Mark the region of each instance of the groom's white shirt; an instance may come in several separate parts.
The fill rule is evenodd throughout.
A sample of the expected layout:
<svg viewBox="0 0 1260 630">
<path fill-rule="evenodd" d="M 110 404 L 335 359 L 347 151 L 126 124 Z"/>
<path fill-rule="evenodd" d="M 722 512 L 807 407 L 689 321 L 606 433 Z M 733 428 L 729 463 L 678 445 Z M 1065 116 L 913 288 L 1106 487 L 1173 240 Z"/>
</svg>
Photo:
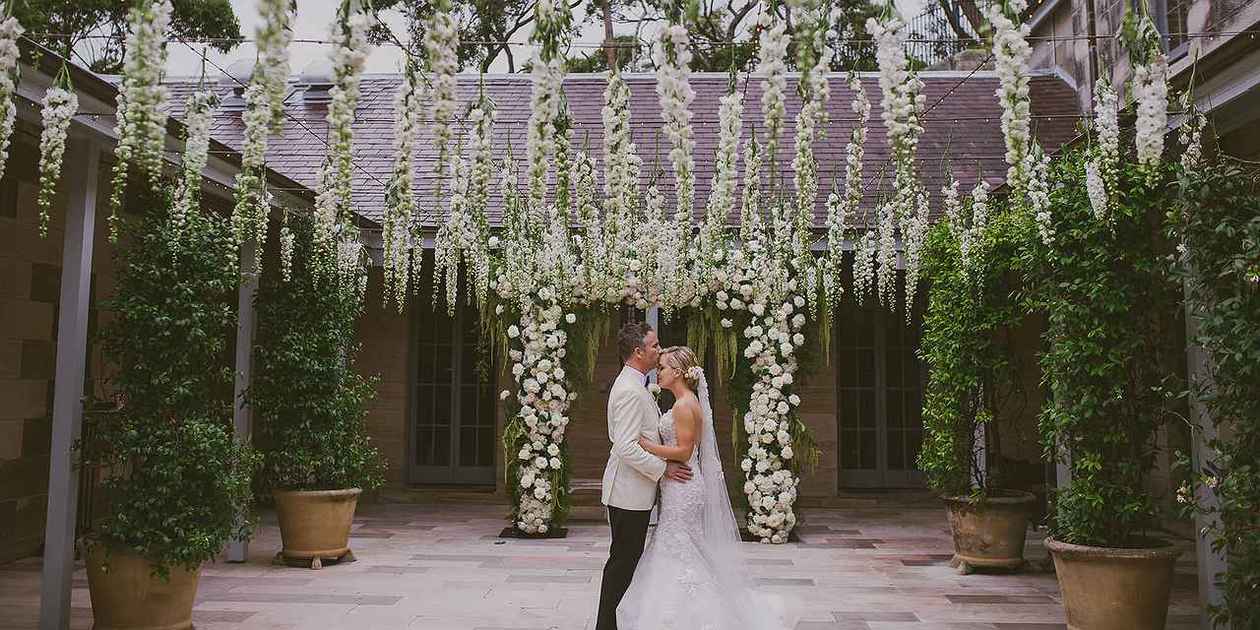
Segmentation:
<svg viewBox="0 0 1260 630">
<path fill-rule="evenodd" d="M 602 484 L 602 504 L 629 510 L 651 510 L 655 502 L 658 482 L 666 471 L 666 462 L 643 449 L 638 441 L 641 436 L 660 444 L 659 426 L 660 414 L 656 401 L 644 385 L 645 375 L 632 367 L 625 366 L 610 390 L 607 411 L 609 436 L 612 445 Z"/>
</svg>

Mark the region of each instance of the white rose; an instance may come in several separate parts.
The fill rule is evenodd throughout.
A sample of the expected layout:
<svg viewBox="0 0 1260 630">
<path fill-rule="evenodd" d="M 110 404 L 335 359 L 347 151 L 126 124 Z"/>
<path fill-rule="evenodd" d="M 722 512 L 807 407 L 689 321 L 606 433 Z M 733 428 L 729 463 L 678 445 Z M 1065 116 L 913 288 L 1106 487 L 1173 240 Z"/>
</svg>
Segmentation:
<svg viewBox="0 0 1260 630">
<path fill-rule="evenodd" d="M 799 295 L 794 297 L 793 302 L 796 307 L 803 307 L 805 304 L 805 299 Z"/>
<path fill-rule="evenodd" d="M 511 394 L 511 392 L 510 391 L 505 389 L 501 391 L 500 396 L 500 400 L 507 400 Z"/>
<path fill-rule="evenodd" d="M 765 308 L 763 304 L 759 303 L 754 303 L 749 306 L 749 311 L 755 315 L 761 317 L 765 312 Z"/>
<path fill-rule="evenodd" d="M 746 472 L 749 472 L 752 468 L 752 461 L 748 458 L 744 458 L 741 462 L 741 469 Z"/>
<path fill-rule="evenodd" d="M 507 332 L 510 338 L 515 338 L 519 337 L 520 333 L 520 329 L 515 325 L 510 325 Z"/>
<path fill-rule="evenodd" d="M 541 500 L 545 498 L 547 493 L 545 489 L 537 486 L 534 490 L 534 495 L 537 499 Z"/>
<path fill-rule="evenodd" d="M 544 457 L 540 456 L 534 459 L 535 466 L 541 470 L 547 469 L 548 464 L 548 459 Z"/>
<path fill-rule="evenodd" d="M 572 313 L 570 313 L 565 316 L 566 322 L 570 324 L 574 324 L 576 321 L 576 315 Z"/>
<path fill-rule="evenodd" d="M 795 333 L 792 338 L 793 343 L 797 346 L 802 346 L 805 342 L 805 336 L 801 333 Z"/>
<path fill-rule="evenodd" d="M 781 456 L 785 459 L 792 459 L 794 456 L 794 452 L 790 446 L 784 446 L 781 452 Z"/>
<path fill-rule="evenodd" d="M 559 470 L 562 464 L 560 459 L 556 457 L 552 457 L 549 461 L 549 463 L 552 469 Z"/>
<path fill-rule="evenodd" d="M 724 318 L 721 321 L 721 326 L 724 328 L 732 328 L 733 324 L 732 320 Z M 723 308 L 720 305 L 719 308 Z"/>
<path fill-rule="evenodd" d="M 779 414 L 785 415 L 790 412 L 790 408 L 787 402 L 781 401 L 777 404 L 776 409 Z"/>
<path fill-rule="evenodd" d="M 558 445 L 554 444 L 550 444 L 547 450 L 548 454 L 552 456 L 557 456 L 560 452 Z"/>
<path fill-rule="evenodd" d="M 795 394 L 791 394 L 789 397 L 789 401 L 791 405 L 795 406 L 799 406 L 801 402 L 801 398 Z"/>
<path fill-rule="evenodd" d="M 521 460 L 528 460 L 531 456 L 531 452 L 526 448 L 522 448 L 517 457 Z"/>
</svg>

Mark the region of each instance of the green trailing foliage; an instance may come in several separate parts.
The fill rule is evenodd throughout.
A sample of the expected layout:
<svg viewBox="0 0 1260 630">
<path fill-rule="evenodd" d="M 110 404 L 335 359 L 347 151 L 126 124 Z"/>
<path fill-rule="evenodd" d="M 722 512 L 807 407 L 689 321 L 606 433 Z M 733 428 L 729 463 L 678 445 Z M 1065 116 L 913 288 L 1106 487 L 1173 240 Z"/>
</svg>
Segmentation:
<svg viewBox="0 0 1260 630">
<path fill-rule="evenodd" d="M 924 443 L 917 461 L 931 488 L 946 495 L 987 497 L 1002 481 L 1000 471 L 991 468 L 983 455 L 1000 445 L 1001 414 L 1012 397 L 1024 395 L 1016 377 L 1017 358 L 1012 346 L 1012 332 L 1027 315 L 1018 284 L 1020 253 L 1029 235 L 1029 224 L 1010 210 L 991 216 L 964 260 L 959 231 L 947 221 L 935 225 L 929 233 L 924 254 L 925 275 L 930 285 L 919 355 L 929 368 L 923 408 Z"/>
<path fill-rule="evenodd" d="M 1068 464 L 1072 482 L 1056 494 L 1051 528 L 1054 538 L 1069 543 L 1108 547 L 1142 547 L 1151 544 L 1147 537 L 1155 526 L 1156 505 L 1144 485 L 1156 457 L 1156 433 L 1176 411 L 1174 399 L 1185 358 L 1179 342 L 1185 324 L 1178 318 L 1180 287 L 1172 278 L 1169 262 L 1173 247 L 1164 230 L 1165 212 L 1175 204 L 1176 164 L 1166 162 L 1151 174 L 1130 163 L 1121 165 L 1108 216 L 1097 217 L 1087 194 L 1084 151 L 1075 150 L 1059 158 L 1052 170 L 1051 212 L 1054 241 L 1049 248 L 1039 240 L 1029 250 L 1027 281 L 1036 306 L 1046 314 L 1045 349 L 1039 360 L 1051 400 L 1042 410 L 1039 426 L 1047 456 Z"/>
<path fill-rule="evenodd" d="M 235 247 L 229 227 L 217 216 L 193 212 L 181 224 L 171 220 L 169 195 L 154 196 L 141 200 L 137 194 L 129 201 L 142 221 L 134 239 L 117 253 L 117 291 L 106 307 L 116 315 L 103 334 L 106 358 L 117 370 L 110 383 L 121 403 L 118 411 L 99 415 L 92 440 L 80 444 L 83 465 L 106 470 L 103 488 L 106 510 L 89 543 L 131 551 L 154 563 L 156 574 L 166 577 L 173 566 L 193 569 L 216 556 L 229 540 L 247 537 L 252 524 L 238 518 L 251 508 L 250 474 L 256 460 L 253 451 L 234 442 L 232 431 L 232 360 L 230 344 L 235 328 L 234 298 L 236 294 Z"/>
<path fill-rule="evenodd" d="M 1191 479 L 1216 497 L 1214 503 L 1190 501 L 1191 488 L 1183 488 L 1182 501 L 1206 517 L 1213 548 L 1228 557 L 1228 569 L 1216 577 L 1223 596 L 1222 604 L 1211 611 L 1215 623 L 1241 630 L 1260 628 L 1260 491 L 1260 175 L 1254 166 L 1226 160 L 1217 164 L 1182 174 L 1177 211 L 1170 214 L 1175 232 L 1185 246 L 1177 269 L 1185 282 L 1189 311 L 1196 333 L 1193 340 L 1206 354 L 1205 370 L 1192 385 L 1191 394 L 1201 401 L 1215 430 L 1205 436 L 1209 456 L 1195 467 Z"/>
<path fill-rule="evenodd" d="M 246 398 L 254 410 L 256 442 L 263 456 L 259 477 L 261 490 L 321 490 L 358 488 L 368 492 L 383 484 L 385 464 L 376 448 L 372 446 L 364 423 L 369 402 L 375 394 L 375 379 L 362 376 L 355 368 L 356 326 L 363 307 L 356 291 L 360 278 L 339 274 L 312 274 L 312 228 L 306 221 L 290 221 L 295 237 L 291 279 L 282 279 L 278 265 L 267 265 L 255 298 L 257 320 L 254 371 Z"/>
</svg>

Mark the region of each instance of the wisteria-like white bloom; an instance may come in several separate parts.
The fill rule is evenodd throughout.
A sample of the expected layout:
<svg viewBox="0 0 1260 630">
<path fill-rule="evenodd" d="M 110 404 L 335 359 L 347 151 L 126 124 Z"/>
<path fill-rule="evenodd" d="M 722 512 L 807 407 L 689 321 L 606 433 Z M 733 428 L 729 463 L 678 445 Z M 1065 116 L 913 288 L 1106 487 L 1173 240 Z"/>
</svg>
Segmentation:
<svg viewBox="0 0 1260 630">
<path fill-rule="evenodd" d="M 884 203 L 877 212 L 878 222 L 878 248 L 876 252 L 876 275 L 877 293 L 880 303 L 891 309 L 896 305 L 896 294 L 897 250 L 895 235 L 897 220 L 896 210 L 890 203 Z"/>
<path fill-rule="evenodd" d="M 434 140 L 437 156 L 433 167 L 435 198 L 443 198 L 444 180 L 450 174 L 451 144 L 453 137 L 451 122 L 457 107 L 457 84 L 459 32 L 450 0 L 440 0 L 434 4 L 432 13 L 427 21 L 424 38 L 424 46 L 428 64 Z"/>
<path fill-rule="evenodd" d="M 915 194 L 919 186 L 916 173 L 916 155 L 919 138 L 923 131 L 919 118 L 924 108 L 925 98 L 922 92 L 923 83 L 910 69 L 909 60 L 905 52 L 906 23 L 895 8 L 889 3 L 879 18 L 868 18 L 867 30 L 876 42 L 876 58 L 879 69 L 879 83 L 882 91 L 881 114 L 890 143 L 895 170 L 894 185 L 895 195 L 893 203 L 897 215 L 913 212 Z"/>
<path fill-rule="evenodd" d="M 676 184 L 675 197 L 678 221 L 685 221 L 689 231 L 694 200 L 695 174 L 693 153 L 695 144 L 691 126 L 692 113 L 689 109 L 695 93 L 689 83 L 689 67 L 692 56 L 686 25 L 681 24 L 670 24 L 661 31 L 653 48 L 653 59 L 656 66 L 656 91 L 660 102 L 664 133 L 670 144 L 669 156 L 674 169 Z"/>
<path fill-rule="evenodd" d="M 972 190 L 971 218 L 970 225 L 962 232 L 960 242 L 960 253 L 963 270 L 967 270 L 975 268 L 977 262 L 974 255 L 974 251 L 978 246 L 981 240 L 988 221 L 988 199 L 989 185 L 984 179 L 980 179 Z"/>
<path fill-rule="evenodd" d="M 16 119 L 16 107 L 13 99 L 16 92 L 18 65 L 20 50 L 17 42 L 25 30 L 15 17 L 9 16 L 0 21 L 0 176 L 3 176 L 7 162 L 9 145 Z"/>
<path fill-rule="evenodd" d="M 78 110 L 78 98 L 70 85 L 67 74 L 64 85 L 60 82 L 47 90 L 42 103 L 42 119 L 43 127 L 40 140 L 40 187 L 38 197 L 39 219 L 39 230 L 42 237 L 47 237 L 50 212 L 60 178 L 70 122 Z"/>
<path fill-rule="evenodd" d="M 875 231 L 867 229 L 858 240 L 854 249 L 854 261 L 853 290 L 855 299 L 860 306 L 874 287 L 875 275 L 875 259 L 878 246 Z"/>
<path fill-rule="evenodd" d="M 930 227 L 929 218 L 929 199 L 926 191 L 920 189 L 917 194 L 914 214 L 903 215 L 901 219 L 901 231 L 903 239 L 905 277 L 905 316 L 908 323 L 912 322 L 916 294 L 919 281 L 923 249 L 926 243 L 927 234 Z"/>
<path fill-rule="evenodd" d="M 135 6 L 128 12 L 128 30 L 125 43 L 122 80 L 118 88 L 115 160 L 113 170 L 111 194 L 110 238 L 117 239 L 117 212 L 123 201 L 129 169 L 134 165 L 152 187 L 156 188 L 162 169 L 165 129 L 165 115 L 161 112 L 167 93 L 162 81 L 166 58 L 166 48 L 173 9 L 170 0 L 147 0 Z"/>
<path fill-rule="evenodd" d="M 1207 122 L 1206 118 L 1202 113 L 1194 112 L 1179 130 L 1179 141 L 1184 148 L 1180 160 L 1182 167 L 1187 171 L 1191 171 L 1199 166 L 1202 158 L 1202 134 Z"/>
<path fill-rule="evenodd" d="M 285 282 L 291 281 L 292 276 L 295 235 L 288 225 L 287 214 L 278 234 L 279 240 L 280 267 L 282 280 Z"/>
<path fill-rule="evenodd" d="M 1090 161 L 1085 164 L 1086 182 L 1086 187 L 1088 195 L 1095 218 L 1102 223 L 1109 220 L 1108 196 L 1105 183 L 1101 174 L 1098 162 Z"/>
<path fill-rule="evenodd" d="M 863 196 L 863 170 L 864 148 L 871 108 L 860 79 L 855 72 L 849 76 L 848 87 L 855 94 L 850 106 L 857 119 L 846 147 L 845 175 L 843 197 L 839 191 L 833 191 L 828 200 L 828 272 L 823 281 L 829 285 L 827 293 L 833 305 L 837 305 L 841 291 L 839 278 L 843 268 L 844 253 L 843 248 L 849 218 L 856 216 Z"/>
<path fill-rule="evenodd" d="M 200 196 L 204 170 L 207 165 L 211 138 L 211 126 L 214 110 L 218 103 L 218 96 L 211 89 L 200 89 L 189 97 L 185 110 L 184 122 L 187 130 L 183 157 L 181 178 L 176 191 L 172 212 L 172 221 L 177 231 L 182 230 L 189 216 L 200 210 Z"/>
<path fill-rule="evenodd" d="M 1031 165 L 1029 172 L 1029 180 L 1027 192 L 1029 207 L 1032 212 L 1038 228 L 1039 235 L 1044 244 L 1050 247 L 1053 243 L 1055 234 L 1051 212 L 1050 185 L 1049 176 L 1050 158 L 1038 144 L 1034 143 L 1028 158 Z"/>
<path fill-rule="evenodd" d="M 261 20 L 255 31 L 257 59 L 250 81 L 243 94 L 246 106 L 241 118 L 244 125 L 241 172 L 237 177 L 235 203 L 232 220 L 235 236 L 239 244 L 251 239 L 264 244 L 269 222 L 269 206 L 262 200 L 265 194 L 264 165 L 269 135 L 282 131 L 285 114 L 284 105 L 289 75 L 288 48 L 291 41 L 290 4 L 288 0 L 259 0 L 258 7 Z"/>
<path fill-rule="evenodd" d="M 357 242 L 357 231 L 353 223 L 352 186 L 354 164 L 353 145 L 353 124 L 363 66 L 369 52 L 367 33 L 370 23 L 369 15 L 362 11 L 351 11 L 350 0 L 343 0 L 338 22 L 333 25 L 331 36 L 334 43 L 329 54 L 333 64 L 333 81 L 328 109 L 328 155 L 321 170 L 316 192 L 316 231 L 312 249 L 312 266 L 317 274 L 326 273 L 334 269 L 329 263 L 335 259 L 343 262 L 335 268 L 348 272 L 350 256 L 338 254 L 349 249 L 351 242 Z"/>
<path fill-rule="evenodd" d="M 527 134 L 528 189 L 531 212 L 540 212 L 545 201 L 548 182 L 549 162 L 556 149 L 556 125 L 562 114 L 562 85 L 564 72 L 559 40 L 573 22 L 569 4 L 561 0 L 539 0 L 535 6 L 535 27 L 530 40 L 536 47 L 531 63 L 532 90 L 530 119 Z"/>
<path fill-rule="evenodd" d="M 942 205 L 946 222 L 956 234 L 961 234 L 961 230 L 965 228 L 962 222 L 962 202 L 959 190 L 960 182 L 951 174 L 950 183 L 942 188 Z"/>
<path fill-rule="evenodd" d="M 788 221 L 790 238 L 785 241 L 796 255 L 795 267 L 804 275 L 805 291 L 812 308 L 818 292 L 807 286 L 816 281 L 813 273 L 816 266 L 812 252 L 814 214 L 819 184 L 818 165 L 813 144 L 824 137 L 829 119 L 827 108 L 830 97 L 830 86 L 827 78 L 829 57 L 826 41 L 826 13 L 811 0 L 805 0 L 798 13 L 797 42 L 798 67 L 802 69 L 799 92 L 802 97 L 802 107 L 796 118 L 795 152 L 792 164 L 797 195 Z"/>
<path fill-rule="evenodd" d="M 1134 66 L 1132 83 L 1137 107 L 1137 117 L 1135 127 L 1135 139 L 1137 159 L 1142 167 L 1152 170 L 1158 167 L 1163 154 L 1164 138 L 1167 128 L 1168 82 L 1167 78 L 1168 70 L 1166 58 L 1161 51 L 1150 64 Z"/>
<path fill-rule="evenodd" d="M 714 174 L 711 185 L 710 195 L 706 208 L 705 222 L 700 235 L 701 256 L 699 274 L 709 281 L 711 291 L 719 289 L 722 283 L 717 277 L 719 268 L 726 261 L 725 226 L 735 206 L 738 184 L 739 143 L 742 124 L 742 95 L 733 89 L 721 98 L 719 110 L 719 140 L 714 162 Z"/>
<path fill-rule="evenodd" d="M 412 236 L 416 210 L 413 175 L 412 158 L 423 111 L 423 105 L 418 64 L 409 60 L 405 67 L 404 82 L 395 98 L 394 160 L 390 178 L 386 190 L 386 201 L 382 227 L 383 267 L 383 290 L 386 303 L 393 299 L 400 313 L 404 308 L 411 267 L 409 259 L 414 243 Z"/>
<path fill-rule="evenodd" d="M 785 119 L 786 74 L 787 70 L 786 58 L 789 41 L 786 23 L 771 11 L 766 10 L 761 14 L 758 21 L 759 33 L 759 61 L 756 72 L 764 77 L 762 100 L 762 108 L 766 133 L 764 147 L 764 152 L 772 165 L 776 162 Z"/>
<path fill-rule="evenodd" d="M 1105 78 L 1099 78 L 1095 85 L 1094 92 L 1094 128 L 1097 138 L 1098 148 L 1104 161 L 1113 163 L 1119 159 L 1119 124 L 1118 117 L 1119 111 L 1118 96 L 1115 90 Z"/>
<path fill-rule="evenodd" d="M 1033 52 L 1026 39 L 1029 32 L 1029 25 L 1015 23 L 1027 6 L 1026 0 L 1005 0 L 990 4 L 984 12 L 993 28 L 993 53 L 999 84 L 996 94 L 1003 109 L 1001 123 L 1006 146 L 1006 159 L 1008 166 L 1007 182 L 1017 200 L 1023 197 L 1029 176 L 1027 159 L 1031 138 L 1028 60 Z"/>
</svg>

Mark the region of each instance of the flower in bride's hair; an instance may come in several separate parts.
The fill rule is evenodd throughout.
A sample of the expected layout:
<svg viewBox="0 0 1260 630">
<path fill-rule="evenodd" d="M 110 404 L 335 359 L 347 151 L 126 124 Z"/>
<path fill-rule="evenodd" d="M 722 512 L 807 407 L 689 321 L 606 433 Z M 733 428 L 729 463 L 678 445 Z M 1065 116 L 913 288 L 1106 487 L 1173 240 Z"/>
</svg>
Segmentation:
<svg viewBox="0 0 1260 630">
<path fill-rule="evenodd" d="M 703 369 L 698 366 L 692 366 L 688 371 L 688 375 L 691 379 L 696 380 L 700 380 L 704 375 Z"/>
</svg>

